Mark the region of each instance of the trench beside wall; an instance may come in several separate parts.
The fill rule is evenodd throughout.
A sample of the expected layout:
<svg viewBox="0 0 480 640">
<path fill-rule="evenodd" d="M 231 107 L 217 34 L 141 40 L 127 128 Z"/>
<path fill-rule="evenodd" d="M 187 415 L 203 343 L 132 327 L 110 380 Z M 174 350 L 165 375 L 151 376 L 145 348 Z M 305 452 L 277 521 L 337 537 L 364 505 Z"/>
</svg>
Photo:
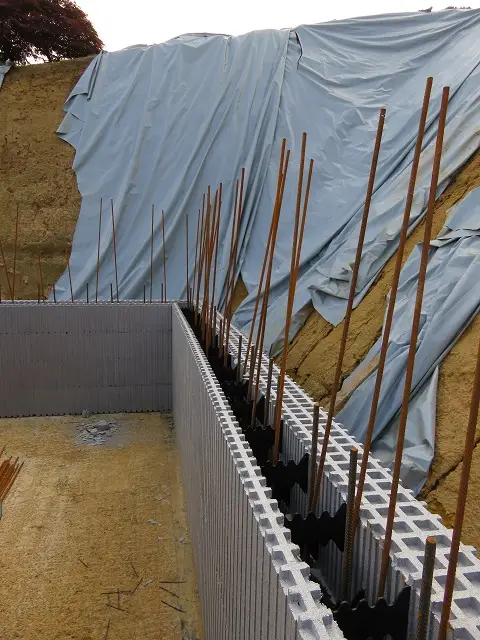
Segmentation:
<svg viewBox="0 0 480 640">
<path fill-rule="evenodd" d="M 80 304 L 16 303 L 2 303 L 0 309 L 0 346 L 2 375 L 0 385 L 0 417 L 77 414 L 87 409 L 95 413 L 171 410 L 171 305 L 158 303 L 146 304 L 132 303 Z"/>
</svg>

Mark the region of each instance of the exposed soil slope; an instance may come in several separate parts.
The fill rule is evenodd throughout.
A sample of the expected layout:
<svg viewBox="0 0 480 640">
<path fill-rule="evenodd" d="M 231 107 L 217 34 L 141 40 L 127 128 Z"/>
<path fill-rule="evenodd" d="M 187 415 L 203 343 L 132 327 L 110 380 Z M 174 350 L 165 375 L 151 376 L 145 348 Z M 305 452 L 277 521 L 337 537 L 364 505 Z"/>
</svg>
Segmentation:
<svg viewBox="0 0 480 640">
<path fill-rule="evenodd" d="M 83 58 L 78 60 L 14 68 L 8 73 L 0 93 L 0 239 L 4 248 L 7 267 L 10 271 L 10 282 L 13 278 L 13 254 L 16 208 L 19 207 L 18 249 L 15 290 L 16 297 L 36 299 L 39 279 L 38 258 L 39 253 L 43 264 L 43 278 L 46 294 L 65 267 L 65 250 L 70 247 L 80 207 L 81 200 L 72 166 L 74 151 L 71 146 L 58 139 L 56 130 L 63 117 L 63 104 L 92 58 Z M 3 298 L 8 296 L 7 281 L 2 261 L 0 268 L 0 280 Z"/>
</svg>

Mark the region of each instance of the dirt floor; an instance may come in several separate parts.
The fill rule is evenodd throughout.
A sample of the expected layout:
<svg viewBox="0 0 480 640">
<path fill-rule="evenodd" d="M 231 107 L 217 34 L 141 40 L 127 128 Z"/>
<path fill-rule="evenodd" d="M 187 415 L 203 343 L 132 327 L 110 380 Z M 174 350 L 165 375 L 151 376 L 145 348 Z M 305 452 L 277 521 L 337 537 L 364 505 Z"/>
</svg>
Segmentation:
<svg viewBox="0 0 480 640">
<path fill-rule="evenodd" d="M 20 205 L 20 220 L 17 291 L 20 297 L 36 297 L 38 279 L 37 254 L 41 253 L 46 272 L 45 281 L 49 287 L 64 269 L 64 249 L 70 246 L 80 204 L 80 199 L 72 170 L 73 150 L 55 137 L 55 131 L 62 118 L 63 101 L 90 60 L 79 60 L 15 69 L 8 74 L 0 93 L 0 236 L 6 251 L 7 268 L 11 269 L 16 203 Z M 451 522 L 454 513 L 456 493 L 455 484 L 462 453 L 477 342 L 480 337 L 480 318 L 476 318 L 441 365 L 438 391 L 436 453 L 424 496 L 432 508 Z M 324 405 L 328 402 L 342 326 L 333 328 L 313 310 L 303 329 L 290 347 L 288 362 L 289 373 L 313 396 Z M 353 314 L 343 373 L 345 377 L 351 373 L 380 334 L 385 305 L 385 297 L 389 290 L 393 268 L 393 257 L 384 269 L 375 285 Z M 444 222 L 447 210 L 473 188 L 480 185 L 480 152 L 458 174 L 438 203 L 434 222 L 433 235 L 437 234 Z M 480 457 L 476 454 L 468 502 L 464 541 L 480 547 L 480 524 L 474 516 L 472 505 L 480 499 Z M 408 240 L 405 259 L 424 232 L 421 224 Z M 238 304 L 246 293 L 241 284 L 237 288 L 235 299 Z M 4 272 L 0 267 L 0 282 L 5 292 L 6 283 Z"/>
<path fill-rule="evenodd" d="M 4 640 L 70 639 L 75 640 L 110 639 L 192 640 L 200 637 L 199 612 L 191 550 L 185 517 L 178 455 L 173 428 L 166 416 L 151 413 L 108 416 L 11 419 L 0 420 L 0 442 L 7 444 L 7 454 L 25 459 L 25 464 L 4 504 L 0 530 L 0 545 L 3 551 L 0 557 L 0 637 Z M 83 425 L 112 417 L 116 422 L 114 433 L 102 444 L 85 444 Z"/>
</svg>

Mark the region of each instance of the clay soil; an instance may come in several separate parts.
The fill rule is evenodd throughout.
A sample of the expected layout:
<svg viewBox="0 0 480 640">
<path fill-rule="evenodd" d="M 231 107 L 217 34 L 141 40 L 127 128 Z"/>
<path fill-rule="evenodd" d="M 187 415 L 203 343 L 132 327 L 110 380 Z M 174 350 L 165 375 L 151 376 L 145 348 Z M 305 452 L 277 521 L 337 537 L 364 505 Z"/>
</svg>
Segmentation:
<svg viewBox="0 0 480 640">
<path fill-rule="evenodd" d="M 70 246 L 80 206 L 80 199 L 71 167 L 74 153 L 70 147 L 56 138 L 55 131 L 63 116 L 62 107 L 65 99 L 90 60 L 79 60 L 16 69 L 9 73 L 0 92 L 0 237 L 6 249 L 7 267 L 11 269 L 16 203 L 20 205 L 21 218 L 18 255 L 19 273 L 16 284 L 19 297 L 36 298 L 38 278 L 37 256 L 40 252 L 45 265 L 47 289 L 64 270 L 64 249 Z M 454 514 L 459 466 L 461 460 L 477 343 L 480 336 L 480 318 L 476 318 L 441 365 L 437 404 L 436 452 L 424 495 L 431 509 L 441 514 L 449 524 Z M 334 328 L 312 310 L 307 322 L 289 349 L 288 372 L 316 399 L 324 405 L 328 403 L 340 335 L 344 325 Z M 393 257 L 387 264 L 369 293 L 353 314 L 343 373 L 344 377 L 350 374 L 361 361 L 380 334 L 393 268 Z M 437 204 L 433 230 L 433 236 L 441 229 L 449 208 L 480 184 L 480 155 L 478 152 L 458 174 Z M 480 457 L 477 450 L 474 460 L 463 540 L 480 548 L 480 522 L 475 518 L 473 506 L 480 498 Z M 419 225 L 408 240 L 405 259 L 423 235 L 423 225 Z M 245 290 L 240 283 L 236 290 L 235 305 L 239 304 L 245 295 Z M 5 274 L 0 267 L 0 281 L 4 292 L 6 285 Z"/>
<path fill-rule="evenodd" d="M 65 251 L 70 249 L 81 201 L 72 167 L 74 149 L 56 137 L 56 131 L 64 116 L 63 103 L 92 59 L 84 59 L 48 64 L 33 65 L 11 70 L 6 77 L 0 93 L 0 239 L 3 245 L 10 283 L 13 279 L 13 253 L 17 204 L 19 209 L 18 250 L 16 272 L 15 297 L 36 300 L 39 281 L 38 255 L 42 256 L 45 296 L 65 268 Z M 2 261 L 0 267 L 0 280 L 3 298 L 8 295 L 7 279 Z"/>
<path fill-rule="evenodd" d="M 78 437 L 78 425 L 89 421 L 81 418 L 65 417 L 0 420 L 0 442 L 7 443 L 8 455 L 20 456 L 25 464 L 3 507 L 3 517 L 0 523 L 0 543 L 3 551 L 0 557 L 0 637 L 5 640 L 65 639 L 86 640 L 110 638 L 123 640 L 194 639 L 200 637 L 199 613 L 191 551 L 185 517 L 178 456 L 173 429 L 166 417 L 159 414 L 122 414 L 107 417 L 117 419 L 118 432 L 102 445 L 82 444 Z M 96 415 L 89 420 L 103 419 Z"/>
</svg>

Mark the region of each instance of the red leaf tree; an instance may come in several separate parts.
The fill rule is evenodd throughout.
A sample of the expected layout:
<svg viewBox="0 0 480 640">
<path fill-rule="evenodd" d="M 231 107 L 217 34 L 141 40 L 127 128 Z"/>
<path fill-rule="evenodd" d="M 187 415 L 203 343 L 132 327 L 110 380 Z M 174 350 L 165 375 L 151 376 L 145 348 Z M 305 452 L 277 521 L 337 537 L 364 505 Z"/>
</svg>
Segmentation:
<svg viewBox="0 0 480 640">
<path fill-rule="evenodd" d="M 78 7 L 74 0 L 0 0 L 0 62 L 8 60 L 15 63 L 24 63 L 32 59 L 42 59 L 50 62 L 67 58 L 75 58 L 97 53 L 103 48 L 103 44 L 94 28 L 84 12 Z"/>
</svg>

